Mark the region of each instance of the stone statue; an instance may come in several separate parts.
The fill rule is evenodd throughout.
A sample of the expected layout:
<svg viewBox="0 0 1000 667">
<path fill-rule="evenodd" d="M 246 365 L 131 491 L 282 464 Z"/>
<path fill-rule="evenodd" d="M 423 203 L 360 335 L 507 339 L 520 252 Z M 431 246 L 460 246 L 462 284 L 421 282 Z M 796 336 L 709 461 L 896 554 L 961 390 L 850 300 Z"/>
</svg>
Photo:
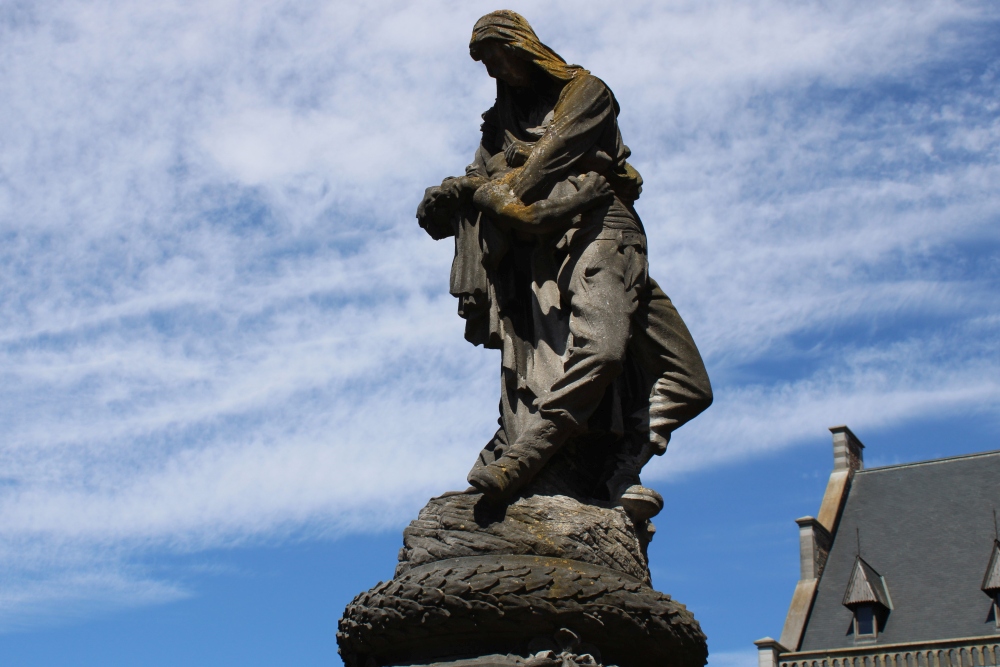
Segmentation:
<svg viewBox="0 0 1000 667">
<path fill-rule="evenodd" d="M 455 237 L 450 284 L 469 342 L 502 351 L 499 430 L 481 452 L 468 476 L 472 489 L 434 497 L 405 530 L 394 578 L 357 596 L 344 612 L 337 638 L 346 667 L 424 666 L 463 667 L 649 666 L 702 667 L 708 657 L 705 636 L 686 607 L 652 589 L 646 551 L 654 529 L 649 519 L 662 509 L 662 497 L 642 485 L 638 474 L 653 455 L 664 453 L 672 432 L 708 407 L 713 398 L 704 365 L 689 332 L 668 297 L 647 274 L 646 235 L 634 207 L 643 181 L 631 165 L 617 125 L 618 105 L 608 86 L 581 67 L 568 64 L 540 41 L 524 18 L 508 10 L 481 17 L 474 28 L 469 51 L 497 82 L 497 102 L 483 115 L 482 140 L 467 173 L 428 189 L 416 212 L 421 226 L 435 239 Z"/>
<path fill-rule="evenodd" d="M 659 494 L 640 485 L 639 472 L 654 454 L 663 454 L 673 431 L 708 407 L 713 396 L 699 351 L 672 303 L 647 272 L 646 235 L 634 205 L 641 191 L 642 178 L 626 160 L 631 155 L 617 128 L 618 103 L 607 85 L 581 67 L 569 64 L 539 40 L 527 22 L 514 12 L 498 11 L 481 18 L 474 28 L 470 50 L 497 82 L 496 104 L 483 114 L 482 141 L 465 175 L 428 189 L 417 211 L 420 223 L 434 238 L 455 237 L 457 247 L 450 281 L 470 342 L 502 350 L 500 427 L 469 473 L 469 483 L 485 495 L 502 501 L 527 487 L 557 453 L 569 444 L 590 450 L 585 478 L 576 480 L 576 494 L 619 503 L 640 519 L 650 518 L 663 506 Z"/>
</svg>

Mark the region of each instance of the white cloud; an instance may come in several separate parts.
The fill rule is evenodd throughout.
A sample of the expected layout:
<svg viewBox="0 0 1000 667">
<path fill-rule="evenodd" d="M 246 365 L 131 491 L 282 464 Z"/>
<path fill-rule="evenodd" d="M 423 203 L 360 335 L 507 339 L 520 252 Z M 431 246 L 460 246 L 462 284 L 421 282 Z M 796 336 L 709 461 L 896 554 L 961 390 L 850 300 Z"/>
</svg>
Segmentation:
<svg viewBox="0 0 1000 667">
<path fill-rule="evenodd" d="M 813 438 L 825 426 L 848 423 L 860 433 L 875 433 L 894 425 L 952 414 L 996 414 L 1000 406 L 1000 362 L 992 346 L 999 333 L 995 322 L 981 322 L 939 338 L 907 340 L 887 345 L 846 350 L 836 361 L 807 376 L 788 381 L 749 383 L 725 392 L 719 397 L 714 418 L 695 421 L 679 432 L 671 446 L 674 457 L 656 462 L 649 469 L 650 478 L 665 478 L 714 464 L 730 465 L 746 458 Z"/>
<path fill-rule="evenodd" d="M 428 495 L 461 485 L 470 460 L 495 427 L 497 357 L 467 345 L 446 287 L 451 244 L 431 242 L 416 226 L 412 215 L 423 188 L 462 168 L 477 140 L 478 114 L 491 103 L 492 83 L 466 53 L 471 24 L 492 5 L 452 2 L 408 4 L 165 2 L 144 6 L 64 1 L 0 9 L 0 144 L 0 480 L 0 541 L 19 546 L 0 555 L 15 584 L 0 602 L 0 626 L 12 627 L 65 599 L 141 603 L 185 594 L 136 567 L 143 554 L 197 549 L 279 537 L 304 526 L 313 534 L 396 526 Z M 651 475 L 662 477 L 787 446 L 836 421 L 884 429 L 933 407 L 944 412 L 996 410 L 997 332 L 996 220 L 1000 217 L 1000 124 L 994 90 L 998 68 L 961 30 L 997 18 L 990 4 L 943 2 L 823 3 L 635 3 L 624 7 L 534 2 L 518 5 L 547 43 L 608 81 L 622 104 L 621 124 L 647 185 L 638 206 L 649 231 L 653 272 L 680 306 L 709 362 L 719 398 L 709 413 L 681 431 Z"/>
</svg>

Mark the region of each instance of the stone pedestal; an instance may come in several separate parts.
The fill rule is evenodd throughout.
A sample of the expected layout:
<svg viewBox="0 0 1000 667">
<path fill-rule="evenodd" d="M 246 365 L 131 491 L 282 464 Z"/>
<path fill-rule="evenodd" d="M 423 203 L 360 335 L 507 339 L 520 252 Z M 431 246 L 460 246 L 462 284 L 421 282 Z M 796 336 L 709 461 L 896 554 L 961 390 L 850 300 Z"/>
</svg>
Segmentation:
<svg viewBox="0 0 1000 667">
<path fill-rule="evenodd" d="M 517 665 L 532 667 L 591 665 L 702 667 L 707 657 L 706 640 L 697 622 L 684 606 L 651 588 L 645 552 L 652 531 L 648 522 L 638 528 L 622 509 L 560 495 L 530 495 L 503 506 L 493 506 L 477 493 L 460 493 L 434 498 L 406 529 L 395 578 L 357 596 L 346 609 L 337 634 L 340 651 L 347 667 L 448 664 L 458 666 Z"/>
</svg>

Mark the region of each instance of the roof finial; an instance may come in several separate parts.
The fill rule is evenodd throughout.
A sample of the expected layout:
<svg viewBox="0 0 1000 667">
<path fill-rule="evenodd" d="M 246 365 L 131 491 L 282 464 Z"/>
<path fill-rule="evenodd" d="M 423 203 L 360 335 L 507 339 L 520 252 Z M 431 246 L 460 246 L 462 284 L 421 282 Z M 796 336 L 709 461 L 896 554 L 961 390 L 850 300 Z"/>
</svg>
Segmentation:
<svg viewBox="0 0 1000 667">
<path fill-rule="evenodd" d="M 998 529 L 997 516 L 997 512 L 995 506 L 993 509 L 993 513 L 995 532 L 995 540 L 1000 542 L 1000 529 Z"/>
<path fill-rule="evenodd" d="M 856 527 L 856 535 L 857 545 L 856 556 L 860 558 L 861 545 L 860 538 L 860 531 L 859 527 Z M 995 516 L 995 511 L 994 514 Z"/>
</svg>

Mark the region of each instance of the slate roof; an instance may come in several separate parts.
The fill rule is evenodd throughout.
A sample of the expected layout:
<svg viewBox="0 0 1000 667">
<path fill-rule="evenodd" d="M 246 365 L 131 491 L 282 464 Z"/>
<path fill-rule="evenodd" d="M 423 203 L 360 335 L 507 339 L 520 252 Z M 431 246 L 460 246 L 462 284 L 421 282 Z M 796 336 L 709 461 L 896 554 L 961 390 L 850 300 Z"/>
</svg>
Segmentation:
<svg viewBox="0 0 1000 667">
<path fill-rule="evenodd" d="M 879 633 L 877 644 L 910 642 L 995 635 L 997 631 L 991 615 L 991 600 L 981 588 L 996 544 L 992 510 L 1000 507 L 1000 451 L 864 470 L 855 474 L 799 649 L 803 651 L 850 647 L 855 645 L 850 631 L 853 615 L 843 604 L 857 556 L 857 536 L 859 532 L 862 559 L 885 580 L 893 607 Z"/>
</svg>

